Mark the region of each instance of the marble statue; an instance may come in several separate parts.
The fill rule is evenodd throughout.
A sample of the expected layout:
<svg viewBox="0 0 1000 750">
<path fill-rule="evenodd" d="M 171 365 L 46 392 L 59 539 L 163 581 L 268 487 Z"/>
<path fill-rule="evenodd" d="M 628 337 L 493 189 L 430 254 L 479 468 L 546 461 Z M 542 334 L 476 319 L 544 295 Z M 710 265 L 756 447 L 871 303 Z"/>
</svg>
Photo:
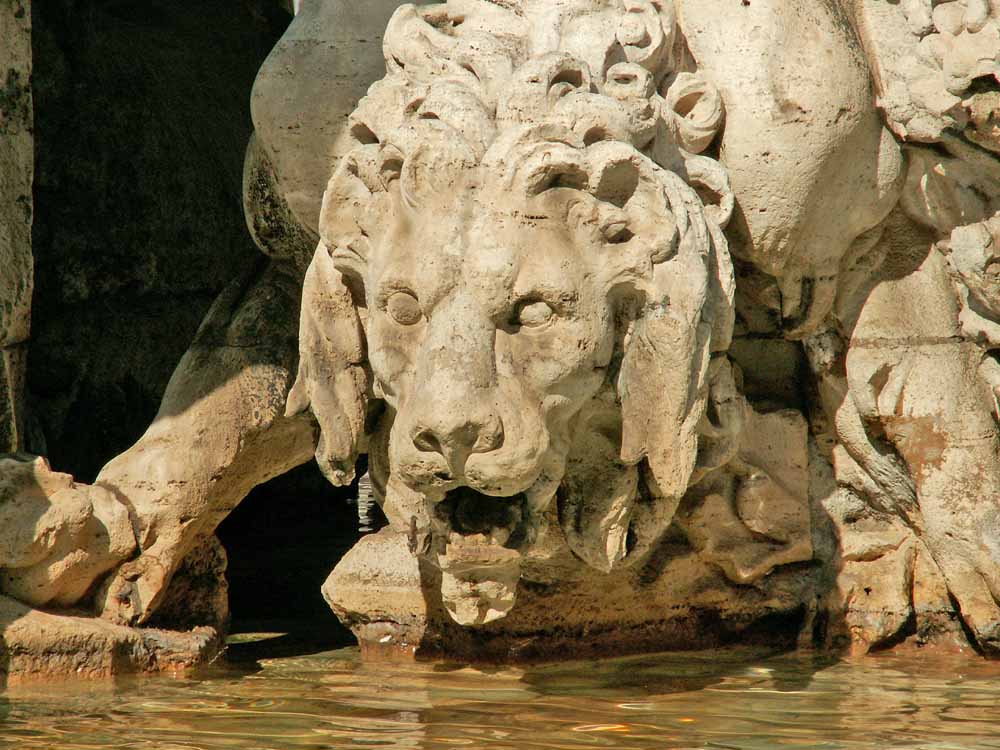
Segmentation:
<svg viewBox="0 0 1000 750">
<path fill-rule="evenodd" d="M 118 628 L 151 624 L 184 583 L 183 566 L 214 558 L 213 530 L 253 486 L 314 458 L 332 484 L 349 485 L 362 454 L 389 526 L 360 540 L 331 573 L 323 594 L 366 648 L 506 658 L 595 651 L 705 647 L 742 640 L 865 651 L 906 641 L 1000 651 L 1000 7 L 986 0 L 816 0 L 456 0 L 418 5 L 381 0 L 360 8 L 323 0 L 307 0 L 259 75 L 252 99 L 256 134 L 247 151 L 245 194 L 248 229 L 271 263 L 257 278 L 235 284 L 217 301 L 168 387 L 160 413 L 145 435 L 86 487 L 23 454 L 0 459 L 0 590 L 30 607 L 84 607 Z"/>
</svg>

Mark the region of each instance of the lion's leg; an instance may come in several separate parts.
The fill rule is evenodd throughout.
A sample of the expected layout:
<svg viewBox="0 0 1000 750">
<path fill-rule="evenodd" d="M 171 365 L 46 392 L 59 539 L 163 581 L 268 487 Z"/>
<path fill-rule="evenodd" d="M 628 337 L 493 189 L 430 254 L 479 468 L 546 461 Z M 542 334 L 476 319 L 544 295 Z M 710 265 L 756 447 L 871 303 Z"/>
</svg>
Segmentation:
<svg viewBox="0 0 1000 750">
<path fill-rule="evenodd" d="M 104 467 L 95 483 L 114 492 L 129 507 L 141 551 L 138 557 L 122 566 L 101 589 L 96 604 L 103 617 L 125 623 L 144 622 L 157 607 L 173 575 L 187 553 L 228 515 L 254 486 L 309 460 L 314 452 L 314 427 L 309 417 L 285 418 L 286 395 L 294 377 L 297 358 L 296 336 L 301 280 L 293 269 L 277 262 L 262 262 L 263 268 L 250 279 L 234 284 L 219 297 L 171 379 L 155 421 L 135 445 Z"/>
</svg>

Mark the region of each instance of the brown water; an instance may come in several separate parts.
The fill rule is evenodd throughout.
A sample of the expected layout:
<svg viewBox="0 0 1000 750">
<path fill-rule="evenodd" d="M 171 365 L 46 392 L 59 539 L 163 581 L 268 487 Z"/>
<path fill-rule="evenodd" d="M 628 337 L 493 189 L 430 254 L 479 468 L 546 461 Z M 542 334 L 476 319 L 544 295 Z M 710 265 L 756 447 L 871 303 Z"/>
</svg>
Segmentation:
<svg viewBox="0 0 1000 750">
<path fill-rule="evenodd" d="M 240 667 L 212 667 L 192 676 L 119 679 L 113 682 L 67 683 L 10 687 L 0 695 L 0 746 L 20 749 L 121 748 L 131 750 L 300 749 L 385 747 L 425 749 L 480 748 L 487 750 L 534 748 L 767 748 L 1000 748 L 1000 665 L 955 659 L 885 656 L 852 662 L 829 662 L 809 657 L 720 654 L 665 655 L 531 667 L 490 669 L 456 665 L 363 663 L 355 648 L 307 656 L 267 659 Z"/>
</svg>

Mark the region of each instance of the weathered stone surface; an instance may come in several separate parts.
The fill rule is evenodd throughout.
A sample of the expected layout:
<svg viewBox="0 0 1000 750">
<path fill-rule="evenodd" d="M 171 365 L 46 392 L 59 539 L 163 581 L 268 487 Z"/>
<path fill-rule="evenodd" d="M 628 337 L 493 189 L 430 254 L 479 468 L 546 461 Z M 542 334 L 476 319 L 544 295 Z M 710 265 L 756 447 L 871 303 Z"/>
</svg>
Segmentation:
<svg viewBox="0 0 1000 750">
<path fill-rule="evenodd" d="M 27 359 L 27 346 L 25 341 L 21 343 L 3 347 L 0 351 L 0 442 L 4 451 L 14 451 L 23 447 L 23 437 L 25 421 L 25 378 Z"/>
<path fill-rule="evenodd" d="M 323 586 L 324 598 L 343 623 L 354 631 L 363 647 L 416 651 L 423 641 L 428 622 L 428 606 L 423 589 L 419 562 L 410 549 L 407 536 L 385 528 L 381 532 L 363 537 L 340 561 Z"/>
<path fill-rule="evenodd" d="M 185 555 L 179 567 L 172 577 L 163 600 L 148 625 L 153 628 L 164 628 L 175 631 L 203 627 L 210 627 L 220 634 L 227 632 L 229 625 L 229 590 L 226 576 L 227 564 L 227 554 L 219 539 L 214 534 L 201 540 L 199 545 Z"/>
<path fill-rule="evenodd" d="M 40 109 L 38 183 L 41 219 L 36 225 L 40 306 L 36 307 L 31 382 L 35 406 L 34 447 L 48 447 L 59 464 L 92 479 L 103 462 L 133 441 L 154 413 L 171 373 L 217 292 L 235 279 L 236 299 L 263 274 L 262 261 L 246 235 L 239 205 L 243 147 L 250 131 L 248 97 L 254 72 L 289 18 L 268 3 L 208 2 L 195 15 L 183 4 L 166 0 L 144 7 L 142 13 L 91 3 L 47 3 L 34 9 L 36 51 L 41 59 L 34 86 Z M 127 513 L 128 546 L 107 550 L 89 532 L 108 519 L 87 509 L 121 497 L 105 487 L 80 485 L 45 468 L 33 473 L 58 478 L 65 486 L 38 486 L 3 508 L 6 517 L 18 511 L 20 523 L 6 525 L 0 535 L 21 531 L 13 541 L 20 558 L 4 560 L 4 586 L 31 604 L 88 604 L 104 572 L 130 558 L 137 542 Z M 156 625 L 173 629 L 211 623 L 217 633 L 226 620 L 225 554 L 200 525 L 175 554 L 179 574 L 163 599 Z M 283 347 L 293 358 L 297 292 L 294 281 L 284 330 L 275 306 L 249 314 L 241 334 L 231 332 L 215 367 L 201 364 L 200 383 L 211 392 L 210 371 L 224 379 Z M 108 658 L 146 636 L 97 624 L 89 661 Z M 3 348 L 3 387 L 24 376 L 25 347 Z M 156 668 L 153 651 L 171 648 L 172 635 L 162 634 L 163 645 L 128 657 L 136 669 Z M 279 332 L 269 343 L 252 332 L 266 317 Z M 209 325 L 200 338 L 220 346 L 221 332 Z M 233 295 L 222 301 L 222 327 L 228 326 Z M 191 662 L 207 657 L 211 651 L 186 647 Z M 6 461 L 0 479 L 8 485 L 17 477 Z M 184 408 L 189 391 L 169 403 L 169 408 Z M 256 298 L 265 307 L 276 299 L 263 294 Z M 14 671 L 35 669 L 26 662 L 16 662 Z M 17 463 L 34 469 L 42 465 L 17 458 Z M 10 411 L 10 401 L 0 396 L 1 409 Z M 0 265 L 6 282 L 9 264 Z"/>
<path fill-rule="evenodd" d="M 492 175 L 472 182 L 461 176 L 482 161 L 502 173 L 530 170 L 537 193 L 598 185 L 585 160 L 550 155 L 534 167 L 530 152 L 493 156 L 498 143 L 532 143 L 531 126 L 563 127 L 584 136 L 583 151 L 603 148 L 586 137 L 600 120 L 602 138 L 625 140 L 656 160 L 664 154 L 638 110 L 619 121 L 601 106 L 616 71 L 599 50 L 615 25 L 616 3 L 607 3 L 602 30 L 577 21 L 577 5 L 522 3 L 514 14 L 472 3 L 399 10 L 385 40 L 389 75 L 360 103 L 349 130 L 359 143 L 327 188 L 315 266 L 338 289 L 327 255 L 359 305 L 362 298 L 374 397 L 389 407 L 368 446 L 389 519 L 420 558 L 423 590 L 440 591 L 444 612 L 483 633 L 527 636 L 519 618 L 572 632 L 574 612 L 555 611 L 555 591 L 546 589 L 547 612 L 534 621 L 522 581 L 562 582 L 599 611 L 615 611 L 624 626 L 628 608 L 610 603 L 557 552 L 560 544 L 627 591 L 627 559 L 641 559 L 672 522 L 688 550 L 738 584 L 781 578 L 781 567 L 813 558 L 812 518 L 828 513 L 833 535 L 817 548 L 834 584 L 821 603 L 829 643 L 840 633 L 862 651 L 914 635 L 955 634 L 945 589 L 982 650 L 995 648 L 997 498 L 996 359 L 988 352 L 996 295 L 992 275 L 997 162 L 937 129 L 943 149 L 911 152 L 910 164 L 878 115 L 869 89 L 895 63 L 884 43 L 899 30 L 864 3 L 801 9 L 764 2 L 725 14 L 709 2 L 659 6 L 663 27 L 643 31 L 641 53 L 620 40 L 623 58 L 642 54 L 650 92 L 657 89 L 656 44 L 672 49 L 660 64 L 680 67 L 665 105 L 692 115 L 673 135 L 687 149 L 704 150 L 714 139 L 697 133 L 699 123 L 726 123 L 717 151 L 731 178 L 737 217 L 727 231 L 738 257 L 756 270 L 737 273 L 737 348 L 755 378 L 755 398 L 786 411 L 765 415 L 738 406 L 740 388 L 712 381 L 712 416 L 700 425 L 696 461 L 681 469 L 686 427 L 669 410 L 685 400 L 653 367 L 630 381 L 629 332 L 618 376 L 618 399 L 596 398 L 572 419 L 576 447 L 540 475 L 558 483 L 559 531 L 544 525 L 546 502 L 516 483 L 519 463 L 504 464 L 504 480 L 491 480 L 491 461 L 523 444 L 508 410 L 529 411 L 503 379 L 530 379 L 530 369 L 508 370 L 508 363 L 539 358 L 504 348 L 522 332 L 476 324 L 487 349 L 476 349 L 475 299 L 498 284 L 516 301 L 525 263 L 517 253 L 523 243 L 559 258 L 557 239 L 531 240 L 540 219 L 561 215 L 550 206 L 517 208 L 517 176 L 502 197 L 489 194 Z M 762 422 L 803 404 L 804 397 L 822 450 L 833 459 L 844 500 L 808 508 L 808 459 L 805 429 L 768 459 L 760 436 L 783 431 Z M 312 398 L 323 429 L 345 439 L 335 457 L 348 465 L 362 441 L 322 413 L 349 415 L 359 425 L 368 401 L 359 390 L 325 387 L 333 402 Z M 801 395 L 780 392 L 782 377 L 803 377 L 794 355 L 769 366 L 759 335 L 789 339 L 810 336 L 806 349 L 818 380 Z M 346 622 L 365 623 L 361 579 L 376 565 L 374 556 L 331 577 L 326 594 Z M 323 361 L 360 368 L 350 315 L 340 305 L 311 316 L 333 349 Z M 637 476 L 619 475 L 636 433 L 655 447 Z M 669 348 L 679 369 L 691 351 L 665 330 L 653 326 L 639 336 Z M 944 66 L 954 90 L 970 47 L 955 43 Z M 647 600 L 648 613 L 698 606 L 696 596 Z M 531 225 L 492 219 L 509 202 Z M 954 35 L 990 33 L 991 18 L 977 19 Z M 714 183 L 719 210 L 728 217 L 729 183 Z M 527 61 L 506 45 L 521 33 L 529 39 Z M 637 396 L 645 411 L 634 433 L 629 398 Z M 517 532 L 527 511 L 539 514 L 524 542 Z M 397 231 L 392 224 L 412 205 L 423 211 Z M 436 184 L 454 209 L 426 196 L 424 184 Z M 453 258 L 463 259 L 446 281 L 430 283 Z M 479 271 L 476 252 L 508 260 Z M 626 194 L 621 222 L 637 240 Z M 515 71 L 508 87 L 491 84 L 500 69 Z M 908 138 L 901 116 L 890 111 L 889 127 Z M 518 98 L 519 75 L 540 92 Z M 442 149 L 434 172 L 420 166 L 435 149 Z M 971 77 L 993 74 L 981 54 Z M 670 308 L 686 309 L 682 290 L 673 289 Z M 683 174 L 697 181 L 701 162 L 690 162 Z M 541 323 L 574 316 L 549 309 Z M 804 589 L 826 590 L 821 572 Z M 602 425 L 599 439 L 585 437 L 590 423 Z M 465 51 L 466 35 L 478 34 L 476 51 Z M 554 340 L 543 357 L 571 348 Z M 644 3 L 628 21 L 642 27 Z M 451 133 L 448 150 L 436 145 L 441 133 Z M 858 43 L 852 21 L 862 28 L 866 49 Z M 942 252 L 951 254 L 956 290 Z M 441 611 L 427 609 L 432 632 Z M 586 267 L 586 255 L 562 265 Z M 574 96 L 591 103 L 583 116 Z M 689 265 L 683 283 L 699 280 Z M 557 288 L 559 273 L 542 274 Z"/>
<path fill-rule="evenodd" d="M 299 295 L 296 277 L 274 264 L 259 275 L 234 283 L 216 302 L 172 378 L 155 421 L 134 446 L 103 467 L 95 483 L 127 499 L 135 521 L 140 555 L 124 564 L 97 592 L 97 608 L 109 619 L 128 624 L 146 622 L 167 595 L 171 579 L 188 554 L 213 533 L 220 522 L 254 486 L 306 462 L 314 450 L 314 426 L 311 418 L 283 416 L 295 358 L 293 321 Z"/>
<path fill-rule="evenodd" d="M 0 588 L 5 593 L 34 606 L 71 606 L 88 594 L 94 581 L 129 558 L 135 550 L 136 543 L 128 508 L 110 491 L 101 487 L 76 484 L 69 475 L 53 472 L 43 458 L 0 457 Z"/>
<path fill-rule="evenodd" d="M 843 259 L 860 236 L 880 223 L 898 199 L 904 165 L 899 146 L 881 122 L 871 97 L 871 71 L 843 9 L 833 2 L 797 3 L 769 0 L 734 5 L 726 0 L 678 0 L 680 24 L 700 72 L 718 87 L 726 104 L 726 126 L 719 145 L 721 162 L 726 166 L 738 198 L 736 215 L 728 233 L 734 253 L 776 279 L 780 292 L 780 315 L 791 339 L 808 334 L 822 324 L 835 299 Z"/>
<path fill-rule="evenodd" d="M 77 496 L 109 491 L 129 508 L 139 554 L 111 571 L 81 573 L 74 592 L 94 592 L 97 612 L 118 623 L 220 621 L 224 616 L 211 533 L 254 484 L 314 457 L 332 484 L 348 485 L 363 454 L 389 526 L 351 549 L 329 577 L 323 596 L 368 649 L 500 658 L 654 648 L 702 647 L 759 637 L 864 652 L 911 640 L 1000 652 L 1000 304 L 997 269 L 1000 162 L 992 150 L 996 9 L 977 0 L 889 4 L 857 0 L 814 4 L 557 0 L 453 0 L 424 6 L 383 3 L 363 14 L 339 4 L 307 3 L 263 68 L 254 95 L 255 137 L 246 155 L 243 188 L 249 230 L 268 258 L 220 296 L 174 376 L 157 417 L 143 438 L 65 500 L 47 489 L 31 497 L 65 515 L 70 535 L 88 508 Z M 375 39 L 384 20 L 384 78 L 375 79 Z M 901 67 L 897 57 L 913 52 L 931 68 Z M 12 557 L 35 542 L 10 533 Z"/>
<path fill-rule="evenodd" d="M 209 627 L 198 628 L 186 633 L 128 628 L 112 624 L 102 620 L 78 615 L 56 615 L 32 609 L 5 596 L 0 596 L 0 678 L 9 681 L 48 677 L 102 677 L 133 672 L 177 671 L 207 662 L 220 652 L 222 644 L 217 632 Z"/>
<path fill-rule="evenodd" d="M 348 119 L 370 84 L 383 75 L 382 39 L 388 19 L 400 4 L 400 0 L 368 0 L 363 4 L 307 0 L 298 4 L 296 17 L 259 70 L 254 84 L 251 105 L 259 146 L 274 166 L 283 199 L 302 227 L 317 238 L 322 195 L 330 176 L 331 167 L 354 146 L 346 127 Z M 309 70 L 311 75 L 300 75 L 302 70 Z"/>
<path fill-rule="evenodd" d="M 13 0 L 0 7 L 0 101 L 0 452 L 16 451 L 24 447 L 25 413 L 24 374 L 26 365 L 25 344 L 29 337 L 34 272 L 31 246 L 33 169 L 34 163 L 33 115 L 31 84 L 32 69 L 30 0 Z"/>
<path fill-rule="evenodd" d="M 960 280 L 959 293 L 961 304 L 960 320 L 963 336 L 971 340 L 980 342 L 992 347 L 1000 347 L 1000 268 L 1000 213 L 984 221 L 957 227 L 941 246 L 948 253 L 950 264 Z"/>
<path fill-rule="evenodd" d="M 996 129 L 995 104 L 1000 85 L 1000 8 L 988 0 L 914 0 L 892 4 L 881 0 L 852 0 L 864 43 L 874 52 L 871 59 L 876 76 L 880 104 L 888 114 L 888 124 L 900 137 L 921 142 L 937 142 L 946 130 L 962 133 L 972 141 L 1000 153 Z"/>
<path fill-rule="evenodd" d="M 445 653 L 470 658 L 529 658 L 598 654 L 610 649 L 625 652 L 654 648 L 682 649 L 720 645 L 742 638 L 755 639 L 754 624 L 769 621 L 771 642 L 794 641 L 803 616 L 802 603 L 812 581 L 786 565 L 812 559 L 804 421 L 786 412 L 764 416 L 751 415 L 753 442 L 741 448 L 731 470 L 698 482 L 679 507 L 677 520 L 642 564 L 600 571 L 582 566 L 551 518 L 510 584 L 494 572 L 507 559 L 476 560 L 480 574 L 466 590 L 449 589 L 439 562 L 413 556 L 411 535 L 388 528 L 362 539 L 344 558 L 324 585 L 324 594 L 335 612 L 372 654 L 391 650 L 428 655 Z M 467 613 L 476 617 L 484 604 L 504 616 L 488 618 L 474 630 L 457 626 Z M 516 587 L 516 602 L 503 607 L 503 585 Z M 767 504 L 768 518 L 760 516 L 762 499 Z M 550 508 L 548 515 L 559 516 L 559 508 Z"/>
<path fill-rule="evenodd" d="M 514 606 L 522 563 L 557 553 L 560 535 L 582 561 L 603 572 L 640 563 L 667 529 L 695 471 L 700 427 L 708 399 L 711 354 L 727 348 L 732 330 L 733 274 L 721 229 L 732 207 L 719 163 L 678 149 L 677 114 L 668 108 L 675 18 L 650 6 L 632 18 L 610 6 L 599 13 L 603 25 L 568 3 L 554 15 L 529 3 L 527 24 L 484 7 L 468 8 L 455 35 L 441 34 L 459 10 L 445 5 L 426 14 L 406 5 L 392 17 L 384 44 L 390 73 L 361 101 L 349 124 L 353 145 L 328 186 L 320 219 L 320 245 L 306 280 L 300 377 L 289 409 L 312 405 L 326 440 L 342 439 L 320 463 L 353 465 L 371 391 L 387 408 L 370 438 L 371 475 L 393 528 L 410 534 L 424 558 L 441 572 L 445 606 L 462 625 L 482 625 L 501 618 Z M 644 34 L 617 65 L 603 64 L 627 19 L 641 25 Z M 364 331 L 372 377 L 367 385 L 350 295 L 368 302 Z M 323 341 L 329 374 L 311 365 L 313 339 Z M 531 29 L 554 23 L 553 33 L 528 51 Z M 704 206 L 691 185 L 716 188 L 719 202 Z M 472 47 L 489 38 L 491 56 L 479 60 Z M 548 529 L 555 510 L 563 533 Z M 406 249 L 427 247 L 424 260 Z M 315 285 L 328 297 L 308 294 Z"/>
</svg>

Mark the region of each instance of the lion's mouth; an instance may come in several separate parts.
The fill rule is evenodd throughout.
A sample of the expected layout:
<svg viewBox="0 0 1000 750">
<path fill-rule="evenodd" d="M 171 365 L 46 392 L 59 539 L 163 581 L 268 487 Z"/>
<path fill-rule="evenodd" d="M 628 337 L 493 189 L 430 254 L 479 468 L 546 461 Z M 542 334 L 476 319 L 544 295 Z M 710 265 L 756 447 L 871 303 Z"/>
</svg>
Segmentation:
<svg viewBox="0 0 1000 750">
<path fill-rule="evenodd" d="M 524 542 L 527 499 L 525 493 L 504 497 L 491 496 L 464 486 L 448 492 L 443 500 L 435 506 L 435 513 L 439 521 L 444 522 L 452 533 L 465 537 L 483 535 L 495 544 L 510 548 L 518 548 Z"/>
<path fill-rule="evenodd" d="M 484 494 L 469 487 L 460 487 L 449 492 L 434 507 L 436 534 L 443 535 L 443 545 L 434 559 L 442 574 L 441 585 L 442 602 L 454 620 L 463 625 L 477 626 L 504 617 L 514 605 L 521 572 L 521 548 L 528 542 L 529 517 L 527 495 L 522 493 L 506 497 L 497 497 Z"/>
</svg>

